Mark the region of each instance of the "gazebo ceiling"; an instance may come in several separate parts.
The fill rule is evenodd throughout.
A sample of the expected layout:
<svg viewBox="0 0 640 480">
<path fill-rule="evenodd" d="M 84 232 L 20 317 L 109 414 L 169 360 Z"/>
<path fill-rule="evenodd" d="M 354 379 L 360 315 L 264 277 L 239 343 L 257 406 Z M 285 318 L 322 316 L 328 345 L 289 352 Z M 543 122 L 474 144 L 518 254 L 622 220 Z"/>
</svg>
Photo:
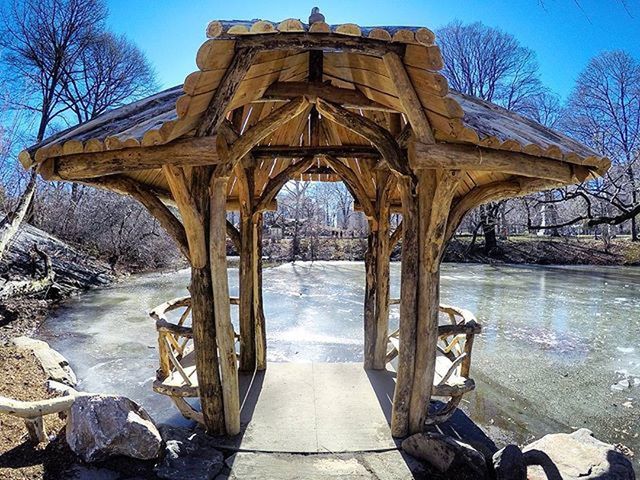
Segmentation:
<svg viewBox="0 0 640 480">
<path fill-rule="evenodd" d="M 389 66 L 383 57 L 389 52 L 396 53 L 401 60 L 433 133 L 435 145 L 416 143 L 412 148 L 421 153 L 422 164 L 411 166 L 427 168 L 441 167 L 441 157 L 465 172 L 456 196 L 463 195 L 476 187 L 517 177 L 538 177 L 556 184 L 571 184 L 605 172 L 610 162 L 578 142 L 495 105 L 448 89 L 447 81 L 438 71 L 444 65 L 432 31 L 425 28 L 401 27 L 360 27 L 354 24 L 334 25 L 318 22 L 310 25 L 290 19 L 279 23 L 256 21 L 211 22 L 207 29 L 208 40 L 200 47 L 195 60 L 199 70 L 187 76 L 184 84 L 106 113 L 90 121 L 59 133 L 21 153 L 20 160 L 26 168 L 35 166 L 43 177 L 100 184 L 99 176 L 119 173 L 132 178 L 170 200 L 169 187 L 160 167 L 146 168 L 147 164 L 135 162 L 143 149 L 163 155 L 191 157 L 181 165 L 216 163 L 216 136 L 194 138 L 212 101 L 225 88 L 224 81 L 236 73 L 239 49 L 254 50 L 250 66 L 231 97 L 226 112 L 242 133 L 294 98 L 305 97 L 313 104 L 317 98 L 325 98 L 371 120 L 399 137 L 406 148 L 407 143 L 400 133 L 413 112 L 406 106 Z M 266 183 L 293 162 L 310 154 L 304 148 L 314 144 L 317 153 L 335 155 L 329 147 L 342 146 L 341 161 L 359 176 L 370 198 L 375 199 L 375 175 L 373 169 L 380 155 L 367 140 L 321 114 L 317 138 L 311 139 L 311 117 L 307 112 L 281 125 L 251 150 L 258 163 L 256 189 L 260 192 Z M 321 154 L 298 179 L 335 181 L 341 178 Z M 310 72 L 310 51 L 323 51 L 320 72 Z M 233 178 L 229 183 L 229 199 L 238 199 L 237 183 Z M 170 151 L 160 150 L 158 145 L 175 145 Z M 107 157 L 111 160 L 101 169 L 100 164 Z M 495 157 L 499 162 L 486 162 Z"/>
</svg>

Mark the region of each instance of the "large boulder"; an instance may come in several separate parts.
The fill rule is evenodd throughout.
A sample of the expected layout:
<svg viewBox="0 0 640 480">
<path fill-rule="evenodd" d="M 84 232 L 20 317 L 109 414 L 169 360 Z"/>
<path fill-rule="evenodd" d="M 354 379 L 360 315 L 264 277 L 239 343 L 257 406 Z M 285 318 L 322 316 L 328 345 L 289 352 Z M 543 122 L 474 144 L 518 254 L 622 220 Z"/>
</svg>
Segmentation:
<svg viewBox="0 0 640 480">
<path fill-rule="evenodd" d="M 482 480 L 488 478 L 488 473 L 485 458 L 482 454 L 469 445 L 448 436 L 433 432 L 413 434 L 402 442 L 402 449 L 410 455 L 424 462 L 427 467 L 442 475 L 459 480 Z"/>
<path fill-rule="evenodd" d="M 157 458 L 161 452 L 162 438 L 151 417 L 138 405 L 130 399 L 120 396 L 96 395 L 79 396 L 75 401 L 68 416 L 66 431 L 66 440 L 73 452 L 87 462 L 99 461 L 114 456 L 124 456 L 144 460 Z"/>
<path fill-rule="evenodd" d="M 200 430 L 195 430 L 166 426 L 162 425 L 160 429 L 166 443 L 163 460 L 155 467 L 155 472 L 158 477 L 168 480 L 212 480 L 218 475 L 224 466 L 224 458 L 222 453 L 215 448 L 213 439 Z"/>
<path fill-rule="evenodd" d="M 527 464 L 531 465 L 534 458 L 546 463 L 550 462 L 553 469 L 557 469 L 563 480 L 588 480 L 592 479 L 605 480 L 635 480 L 635 476 L 631 462 L 612 445 L 603 442 L 594 438 L 591 431 L 587 429 L 580 429 L 570 434 L 559 433 L 547 435 L 525 447 L 523 451 Z M 546 480 L 547 476 L 541 467 L 531 466 L 528 469 L 529 480 Z"/>
<path fill-rule="evenodd" d="M 32 352 L 35 356 L 42 367 L 48 379 L 74 387 L 77 382 L 76 376 L 65 357 L 55 350 L 50 347 L 46 342 L 23 336 L 12 339 L 11 343 L 20 350 Z"/>
</svg>

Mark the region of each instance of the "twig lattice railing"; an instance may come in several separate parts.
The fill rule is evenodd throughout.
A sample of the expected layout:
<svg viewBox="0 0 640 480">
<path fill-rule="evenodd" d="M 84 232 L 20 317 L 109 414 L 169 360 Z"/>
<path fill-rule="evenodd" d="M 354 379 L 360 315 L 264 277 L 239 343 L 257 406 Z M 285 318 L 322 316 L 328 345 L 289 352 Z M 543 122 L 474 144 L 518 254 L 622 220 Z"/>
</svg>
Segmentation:
<svg viewBox="0 0 640 480">
<path fill-rule="evenodd" d="M 448 320 L 450 324 L 438 325 L 438 341 L 434 380 L 432 395 L 438 397 L 448 397 L 449 401 L 442 408 L 430 413 L 426 420 L 427 424 L 441 423 L 450 418 L 459 404 L 464 394 L 471 391 L 475 388 L 475 382 L 469 377 L 471 362 L 471 356 L 475 335 L 481 333 L 481 326 L 470 311 L 457 307 L 441 304 L 438 309 Z M 399 339 L 399 329 L 391 333 L 388 337 L 391 348 L 387 354 L 385 361 L 389 362 L 398 356 L 401 347 Z M 389 305 L 399 305 L 399 299 L 392 299 Z"/>
<path fill-rule="evenodd" d="M 155 320 L 158 334 L 158 349 L 160 366 L 156 373 L 156 379 L 153 384 L 154 391 L 169 396 L 183 415 L 187 418 L 203 423 L 202 413 L 195 410 L 184 398 L 199 397 L 198 381 L 195 364 L 195 354 L 193 340 L 193 331 L 190 325 L 191 305 L 191 298 L 186 296 L 173 299 L 162 304 L 150 311 L 149 315 Z M 183 310 L 176 324 L 168 320 L 167 313 L 183 308 Z M 239 302 L 237 297 L 230 297 L 230 303 L 237 306 Z M 240 337 L 234 333 L 236 340 Z"/>
</svg>

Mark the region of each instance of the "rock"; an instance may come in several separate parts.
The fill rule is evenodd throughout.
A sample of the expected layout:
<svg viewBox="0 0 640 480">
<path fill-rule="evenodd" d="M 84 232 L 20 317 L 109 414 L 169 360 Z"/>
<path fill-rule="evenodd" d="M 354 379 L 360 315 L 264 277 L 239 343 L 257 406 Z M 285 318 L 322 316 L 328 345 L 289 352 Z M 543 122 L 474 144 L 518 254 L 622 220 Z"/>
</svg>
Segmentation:
<svg viewBox="0 0 640 480">
<path fill-rule="evenodd" d="M 531 457 L 548 459 L 564 480 L 572 480 L 576 479 L 585 480 L 593 479 L 604 480 L 635 480 L 635 475 L 630 460 L 616 450 L 614 446 L 597 440 L 588 429 L 580 429 L 570 434 L 559 433 L 547 435 L 524 448 L 525 461 L 530 464 Z M 546 480 L 547 478 L 541 467 L 528 467 L 529 480 Z"/>
<path fill-rule="evenodd" d="M 65 357 L 55 350 L 50 347 L 46 342 L 23 336 L 12 339 L 11 343 L 20 350 L 33 352 L 33 353 L 41 365 L 48 379 L 63 383 L 72 387 L 76 385 L 77 381 L 76 376 Z"/>
<path fill-rule="evenodd" d="M 128 398 L 120 396 L 96 395 L 87 395 L 77 399 L 70 410 L 67 422 L 66 433 L 66 440 L 73 452 L 80 456 L 85 462 L 93 462 L 120 455 L 144 460 L 157 458 L 161 452 L 162 440 L 161 436 L 153 421 L 144 409 Z"/>
<path fill-rule="evenodd" d="M 448 478 L 454 478 L 460 480 L 480 480 L 488 478 L 488 472 L 484 456 L 472 447 L 451 437 L 433 432 L 415 434 L 402 441 L 402 449 L 408 454 L 421 460 L 438 473 L 443 474 Z"/>
<path fill-rule="evenodd" d="M 522 451 L 515 445 L 508 445 L 493 455 L 493 463 L 496 480 L 527 480 L 527 468 Z"/>
<path fill-rule="evenodd" d="M 121 478 L 120 474 L 111 470 L 102 468 L 88 467 L 80 465 L 74 465 L 62 474 L 61 480 L 117 480 Z"/>
<path fill-rule="evenodd" d="M 77 390 L 70 386 L 54 380 L 48 380 L 45 385 L 48 393 L 51 393 L 64 396 L 72 394 L 78 394 Z"/>
<path fill-rule="evenodd" d="M 163 425 L 160 430 L 166 443 L 163 461 L 155 467 L 155 472 L 158 477 L 168 480 L 212 480 L 220 473 L 224 465 L 224 458 L 222 453 L 215 448 L 212 438 L 200 431 L 173 427 Z"/>
</svg>

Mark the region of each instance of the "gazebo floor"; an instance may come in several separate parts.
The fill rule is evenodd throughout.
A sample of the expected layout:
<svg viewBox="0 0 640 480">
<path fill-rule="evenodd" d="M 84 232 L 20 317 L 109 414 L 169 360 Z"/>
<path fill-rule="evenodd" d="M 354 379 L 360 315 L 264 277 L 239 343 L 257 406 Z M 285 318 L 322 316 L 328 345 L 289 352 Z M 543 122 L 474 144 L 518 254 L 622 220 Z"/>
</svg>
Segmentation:
<svg viewBox="0 0 640 480">
<path fill-rule="evenodd" d="M 242 406 L 241 413 L 242 433 L 236 436 L 220 440 L 220 446 L 247 451 L 306 453 L 381 451 L 398 448 L 389 428 L 391 402 L 395 381 L 395 373 L 391 371 L 365 371 L 361 363 L 269 363 L 267 370 L 253 375 L 240 375 L 240 381 Z"/>
</svg>

